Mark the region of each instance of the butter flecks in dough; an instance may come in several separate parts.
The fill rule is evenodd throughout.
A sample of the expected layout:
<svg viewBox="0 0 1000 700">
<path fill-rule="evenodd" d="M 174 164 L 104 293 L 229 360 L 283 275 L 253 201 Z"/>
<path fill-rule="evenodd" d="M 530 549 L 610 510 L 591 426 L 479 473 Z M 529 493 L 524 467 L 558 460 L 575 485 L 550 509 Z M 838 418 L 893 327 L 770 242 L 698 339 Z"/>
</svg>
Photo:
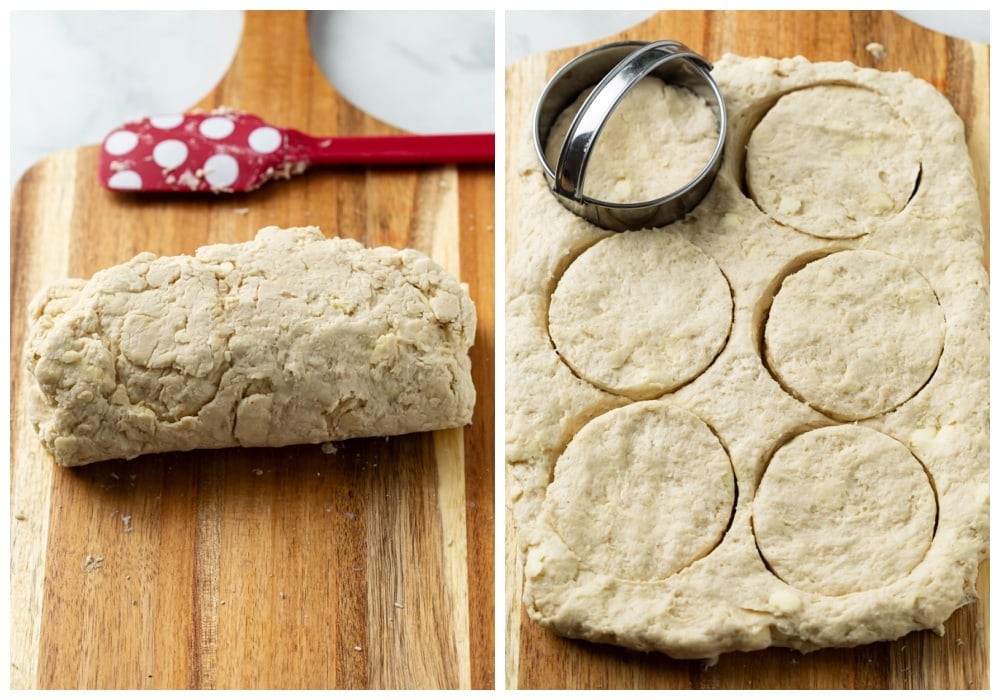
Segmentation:
<svg viewBox="0 0 1000 700">
<path fill-rule="evenodd" d="M 883 220 L 900 212 L 914 190 L 920 170 L 920 138 L 886 98 L 871 89 L 841 85 L 815 85 L 784 94 L 755 127 L 747 145 L 746 178 L 752 198 L 775 220 L 815 235 L 830 238 L 850 238 L 871 232 Z"/>
<path fill-rule="evenodd" d="M 680 189 L 692 181 L 709 162 L 719 139 L 718 123 L 706 100 L 686 88 L 667 84 L 655 77 L 644 77 L 628 92 L 607 120 L 596 143 L 585 173 L 582 191 L 589 197 L 613 203 L 634 203 L 654 200 Z M 588 89 L 558 116 L 550 131 L 545 148 L 547 162 L 554 168 L 573 119 L 589 93 Z M 635 177 L 639 168 L 643 169 L 643 177 Z"/>
<path fill-rule="evenodd" d="M 636 399 L 653 398 L 677 387 L 703 371 L 720 351 L 729 334 L 733 307 L 728 284 L 715 262 L 687 241 L 652 231 L 630 232 L 604 239 L 577 257 L 562 275 L 552 295 L 549 312 L 549 332 L 558 352 L 574 371 L 602 389 Z"/>
<path fill-rule="evenodd" d="M 553 472 L 572 440 L 592 422 L 635 401 L 602 389 L 563 362 L 548 333 L 549 304 L 562 274 L 595 242 L 614 235 L 573 216 L 554 199 L 530 147 L 530 123 L 509 125 L 525 138 L 511 153 L 512 205 L 507 223 L 514 242 L 507 276 L 507 458 L 509 502 L 525 564 L 524 607 L 531 619 L 560 634 L 689 658 L 710 658 L 729 651 L 785 646 L 806 651 L 827 646 L 848 646 L 896 638 L 918 629 L 940 630 L 956 608 L 973 601 L 979 564 L 988 552 L 989 359 L 987 274 L 982 262 L 983 235 L 975 185 L 964 140 L 964 127 L 944 98 L 927 83 L 902 72 L 886 73 L 842 63 L 813 64 L 805 60 L 726 56 L 714 62 L 713 74 L 726 98 L 731 121 L 726 154 L 712 190 L 687 218 L 652 233 L 684 239 L 713 259 L 731 286 L 733 315 L 729 337 L 718 356 L 696 378 L 651 402 L 689 411 L 708 426 L 729 453 L 738 490 L 732 520 L 721 541 L 709 552 L 664 579 L 638 582 L 592 565 L 562 537 L 551 519 Z M 868 250 L 897 259 L 921 276 L 936 297 L 945 322 L 943 346 L 931 379 L 895 407 L 856 423 L 902 445 L 923 465 L 937 500 L 937 525 L 926 551 L 911 569 L 877 587 L 832 596 L 787 583 L 770 570 L 758 551 L 753 529 L 753 498 L 772 455 L 793 436 L 842 423 L 787 392 L 769 371 L 761 356 L 766 316 L 782 279 L 809 263 L 844 250 Z M 788 226 L 762 210 L 743 190 L 746 144 L 761 116 L 784 94 L 828 84 L 852 85 L 879 95 L 917 137 L 905 140 L 906 158 L 920 163 L 919 187 L 897 212 L 873 218 L 870 232 L 834 241 L 816 220 Z M 877 137 L 882 127 L 859 124 L 857 138 Z M 843 195 L 833 177 L 826 193 L 833 202 Z M 523 83 L 533 99 L 545 85 Z M 900 499 L 911 484 L 888 490 Z M 649 512 L 651 522 L 672 514 Z M 872 343 L 899 341 L 879 336 Z"/>
<path fill-rule="evenodd" d="M 874 251 L 859 250 L 834 253 L 812 262 L 785 278 L 770 308 L 764 332 L 765 358 L 779 380 L 794 394 L 817 409 L 840 420 L 858 420 L 889 411 L 916 394 L 933 374 L 944 343 L 946 320 L 934 292 L 923 277 L 902 260 Z"/>
<path fill-rule="evenodd" d="M 933 535 L 937 509 L 933 489 L 921 464 L 903 444 L 875 430 L 855 425 L 839 425 L 809 431 L 795 437 L 776 451 L 768 464 L 753 501 L 753 527 L 758 548 L 771 570 L 781 579 L 800 589 L 830 596 L 839 596 L 884 586 L 905 576 L 923 559 Z"/>
<path fill-rule="evenodd" d="M 252 242 L 203 246 L 192 256 L 158 257 L 148 252 L 96 274 L 89 281 L 71 280 L 48 287 L 31 304 L 32 323 L 25 353 L 31 380 L 30 418 L 44 444 L 64 467 L 155 452 L 238 446 L 276 446 L 457 427 L 470 421 L 474 399 L 468 350 L 474 339 L 476 316 L 467 288 L 419 251 L 370 248 L 350 239 L 327 239 L 318 228 L 263 228 Z"/>
</svg>

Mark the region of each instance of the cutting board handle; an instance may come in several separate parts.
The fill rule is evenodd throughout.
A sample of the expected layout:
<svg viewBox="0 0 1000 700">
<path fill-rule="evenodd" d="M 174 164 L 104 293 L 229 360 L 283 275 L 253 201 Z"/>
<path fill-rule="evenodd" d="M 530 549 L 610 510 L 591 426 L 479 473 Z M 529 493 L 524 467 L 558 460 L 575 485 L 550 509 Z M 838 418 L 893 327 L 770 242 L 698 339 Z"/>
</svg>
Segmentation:
<svg viewBox="0 0 1000 700">
<path fill-rule="evenodd" d="M 401 133 L 399 130 L 367 114 L 349 102 L 332 86 L 314 57 L 308 32 L 308 10 L 287 11 L 251 10 L 244 12 L 242 36 L 233 60 L 218 84 L 190 109 L 211 110 L 223 107 L 257 114 L 270 123 L 296 128 L 311 133 L 334 134 L 372 134 Z"/>
</svg>

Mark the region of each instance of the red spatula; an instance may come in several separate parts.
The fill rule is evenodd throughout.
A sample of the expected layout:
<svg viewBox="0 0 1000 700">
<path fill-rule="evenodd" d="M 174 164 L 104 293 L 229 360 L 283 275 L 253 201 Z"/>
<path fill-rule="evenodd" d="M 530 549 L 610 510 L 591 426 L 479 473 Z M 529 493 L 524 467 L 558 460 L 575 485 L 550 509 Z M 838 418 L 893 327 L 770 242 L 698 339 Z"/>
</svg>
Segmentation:
<svg viewBox="0 0 1000 700">
<path fill-rule="evenodd" d="M 314 165 L 359 165 L 489 163 L 494 162 L 494 134 L 476 134 L 314 137 L 293 129 L 276 127 L 249 113 L 233 111 L 217 111 L 152 117 L 128 123 L 111 132 L 101 143 L 98 173 L 100 184 L 111 190 L 157 192 L 244 192 L 253 190 L 270 180 L 291 177 Z"/>
</svg>

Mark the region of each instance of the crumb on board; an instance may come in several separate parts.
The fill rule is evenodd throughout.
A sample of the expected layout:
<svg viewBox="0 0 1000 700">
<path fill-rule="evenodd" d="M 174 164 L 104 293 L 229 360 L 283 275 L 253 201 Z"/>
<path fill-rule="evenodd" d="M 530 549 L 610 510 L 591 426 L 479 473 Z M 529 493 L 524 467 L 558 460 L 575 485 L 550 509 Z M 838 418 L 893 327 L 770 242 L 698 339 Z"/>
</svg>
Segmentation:
<svg viewBox="0 0 1000 700">
<path fill-rule="evenodd" d="M 245 215 L 249 214 L 250 210 L 248 207 L 240 207 L 235 209 L 234 207 L 233 212 L 238 215 Z"/>
<path fill-rule="evenodd" d="M 104 560 L 103 556 L 95 556 L 88 554 L 86 557 L 82 570 L 87 571 L 95 571 L 101 568 L 101 565 Z"/>
<path fill-rule="evenodd" d="M 401 609 L 405 606 L 402 603 L 398 602 L 394 602 L 393 605 L 396 608 Z"/>
<path fill-rule="evenodd" d="M 885 57 L 887 53 L 885 46 L 878 42 L 871 42 L 866 45 L 866 51 L 876 58 L 880 59 Z"/>
<path fill-rule="evenodd" d="M 321 451 L 325 454 L 336 454 L 338 450 L 337 446 L 331 442 L 325 442 L 320 444 Z"/>
<path fill-rule="evenodd" d="M 131 523 L 132 519 L 132 515 L 122 515 L 121 519 L 123 523 L 123 531 L 126 533 L 130 533 L 134 531 L 134 529 Z"/>
<path fill-rule="evenodd" d="M 364 649 L 360 646 L 357 645 L 353 647 L 354 651 L 359 652 L 360 652 Z"/>
</svg>

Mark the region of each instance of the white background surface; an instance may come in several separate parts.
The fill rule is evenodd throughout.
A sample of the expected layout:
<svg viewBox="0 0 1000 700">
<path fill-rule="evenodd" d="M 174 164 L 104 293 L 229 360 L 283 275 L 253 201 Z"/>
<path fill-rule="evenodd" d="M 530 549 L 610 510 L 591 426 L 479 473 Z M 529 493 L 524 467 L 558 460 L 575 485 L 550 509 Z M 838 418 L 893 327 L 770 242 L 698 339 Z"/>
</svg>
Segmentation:
<svg viewBox="0 0 1000 700">
<path fill-rule="evenodd" d="M 31 164 L 55 151 L 98 142 L 118 125 L 137 117 L 182 111 L 201 99 L 221 79 L 236 49 L 242 27 L 241 12 L 20 12 L 11 13 L 11 130 L 10 169 L 11 187 Z M 372 115 L 401 128 L 420 133 L 494 130 L 495 107 L 494 93 L 494 12 L 385 12 L 329 11 L 310 13 L 310 38 L 318 63 L 336 88 L 347 98 Z M 531 53 L 597 40 L 642 21 L 651 12 L 584 12 L 514 11 L 503 13 L 498 22 L 505 64 Z M 935 29 L 979 41 L 988 41 L 988 12 L 910 12 L 902 13 Z"/>
</svg>

